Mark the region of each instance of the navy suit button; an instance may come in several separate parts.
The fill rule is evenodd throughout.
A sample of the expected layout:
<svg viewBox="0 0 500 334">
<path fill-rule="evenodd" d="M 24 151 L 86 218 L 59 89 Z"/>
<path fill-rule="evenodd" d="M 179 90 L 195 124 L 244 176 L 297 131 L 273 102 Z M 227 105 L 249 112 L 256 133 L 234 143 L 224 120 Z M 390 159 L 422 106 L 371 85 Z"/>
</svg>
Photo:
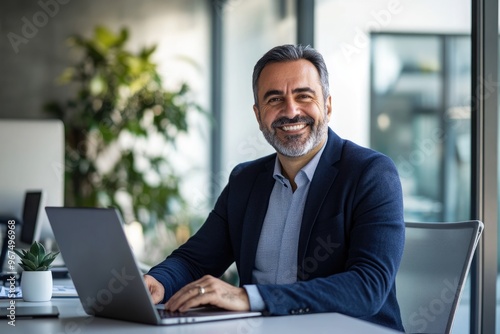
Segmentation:
<svg viewBox="0 0 500 334">
<path fill-rule="evenodd" d="M 294 315 L 298 312 L 296 310 L 292 310 L 289 312 L 293 315 Z"/>
<path fill-rule="evenodd" d="M 309 313 L 310 311 L 311 310 L 307 307 L 305 310 L 306 313 Z"/>
</svg>

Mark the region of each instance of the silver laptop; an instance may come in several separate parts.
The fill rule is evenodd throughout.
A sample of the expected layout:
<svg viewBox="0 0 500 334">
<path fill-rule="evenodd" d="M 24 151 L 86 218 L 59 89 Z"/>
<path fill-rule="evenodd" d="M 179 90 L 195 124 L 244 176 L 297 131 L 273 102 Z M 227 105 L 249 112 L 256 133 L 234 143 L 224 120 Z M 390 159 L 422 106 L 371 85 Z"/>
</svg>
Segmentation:
<svg viewBox="0 0 500 334">
<path fill-rule="evenodd" d="M 143 276 L 136 262 L 123 230 L 121 216 L 116 209 L 78 208 L 46 207 L 46 211 L 57 243 L 72 279 L 84 309 L 88 314 L 103 317 L 150 324 L 163 325 L 190 323 L 238 318 L 260 316 L 261 312 L 243 312 L 227 311 L 212 307 L 197 308 L 184 313 L 175 313 L 167 312 L 163 309 L 163 305 L 154 305 L 148 290 L 143 280 Z"/>
</svg>

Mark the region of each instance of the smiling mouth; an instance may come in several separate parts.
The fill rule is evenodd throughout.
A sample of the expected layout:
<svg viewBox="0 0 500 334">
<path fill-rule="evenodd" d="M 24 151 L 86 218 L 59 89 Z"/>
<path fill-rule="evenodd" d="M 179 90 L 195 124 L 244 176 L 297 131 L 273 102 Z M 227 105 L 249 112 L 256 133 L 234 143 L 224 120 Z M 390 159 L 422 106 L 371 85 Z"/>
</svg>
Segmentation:
<svg viewBox="0 0 500 334">
<path fill-rule="evenodd" d="M 307 124 L 301 123 L 302 124 L 286 125 L 282 126 L 281 129 L 286 132 L 291 131 L 297 131 L 301 130 L 307 126 Z"/>
<path fill-rule="evenodd" d="M 284 117 L 282 117 L 274 121 L 270 126 L 275 129 L 279 129 L 282 131 L 287 132 L 291 134 L 294 132 L 299 132 L 304 129 L 308 126 L 314 126 L 314 121 L 311 117 L 307 116 L 298 116 L 298 115 L 291 119 Z"/>
</svg>

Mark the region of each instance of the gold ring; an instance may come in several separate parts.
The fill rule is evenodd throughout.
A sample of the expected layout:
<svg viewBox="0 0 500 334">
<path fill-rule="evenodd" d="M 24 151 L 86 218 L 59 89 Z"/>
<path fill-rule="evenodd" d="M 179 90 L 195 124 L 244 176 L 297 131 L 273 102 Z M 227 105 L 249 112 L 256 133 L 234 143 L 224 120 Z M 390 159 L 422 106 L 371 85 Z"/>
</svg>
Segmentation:
<svg viewBox="0 0 500 334">
<path fill-rule="evenodd" d="M 198 286 L 198 295 L 203 295 L 205 292 L 205 288 L 201 286 Z"/>
</svg>

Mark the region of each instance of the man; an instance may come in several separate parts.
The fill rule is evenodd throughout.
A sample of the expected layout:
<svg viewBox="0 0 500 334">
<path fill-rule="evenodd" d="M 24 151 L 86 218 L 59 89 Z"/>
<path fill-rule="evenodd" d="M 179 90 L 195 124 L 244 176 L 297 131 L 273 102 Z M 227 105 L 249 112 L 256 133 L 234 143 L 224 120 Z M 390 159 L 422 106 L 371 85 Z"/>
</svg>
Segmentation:
<svg viewBox="0 0 500 334">
<path fill-rule="evenodd" d="M 331 102 L 326 65 L 321 55 L 310 47 L 283 45 L 271 49 L 256 64 L 253 75 L 254 110 L 261 132 L 278 153 L 257 160 L 238 165 L 233 171 L 213 210 L 200 230 L 163 262 L 151 269 L 144 279 L 155 303 L 165 302 L 166 310 L 181 311 L 204 304 L 210 304 L 231 310 L 258 310 L 270 315 L 278 315 L 320 312 L 339 312 L 403 331 L 394 284 L 404 245 L 404 227 L 401 189 L 398 174 L 392 161 L 384 155 L 341 139 L 328 126 L 331 114 Z M 236 262 L 241 286 L 235 287 L 218 279 L 232 262 Z"/>
</svg>

